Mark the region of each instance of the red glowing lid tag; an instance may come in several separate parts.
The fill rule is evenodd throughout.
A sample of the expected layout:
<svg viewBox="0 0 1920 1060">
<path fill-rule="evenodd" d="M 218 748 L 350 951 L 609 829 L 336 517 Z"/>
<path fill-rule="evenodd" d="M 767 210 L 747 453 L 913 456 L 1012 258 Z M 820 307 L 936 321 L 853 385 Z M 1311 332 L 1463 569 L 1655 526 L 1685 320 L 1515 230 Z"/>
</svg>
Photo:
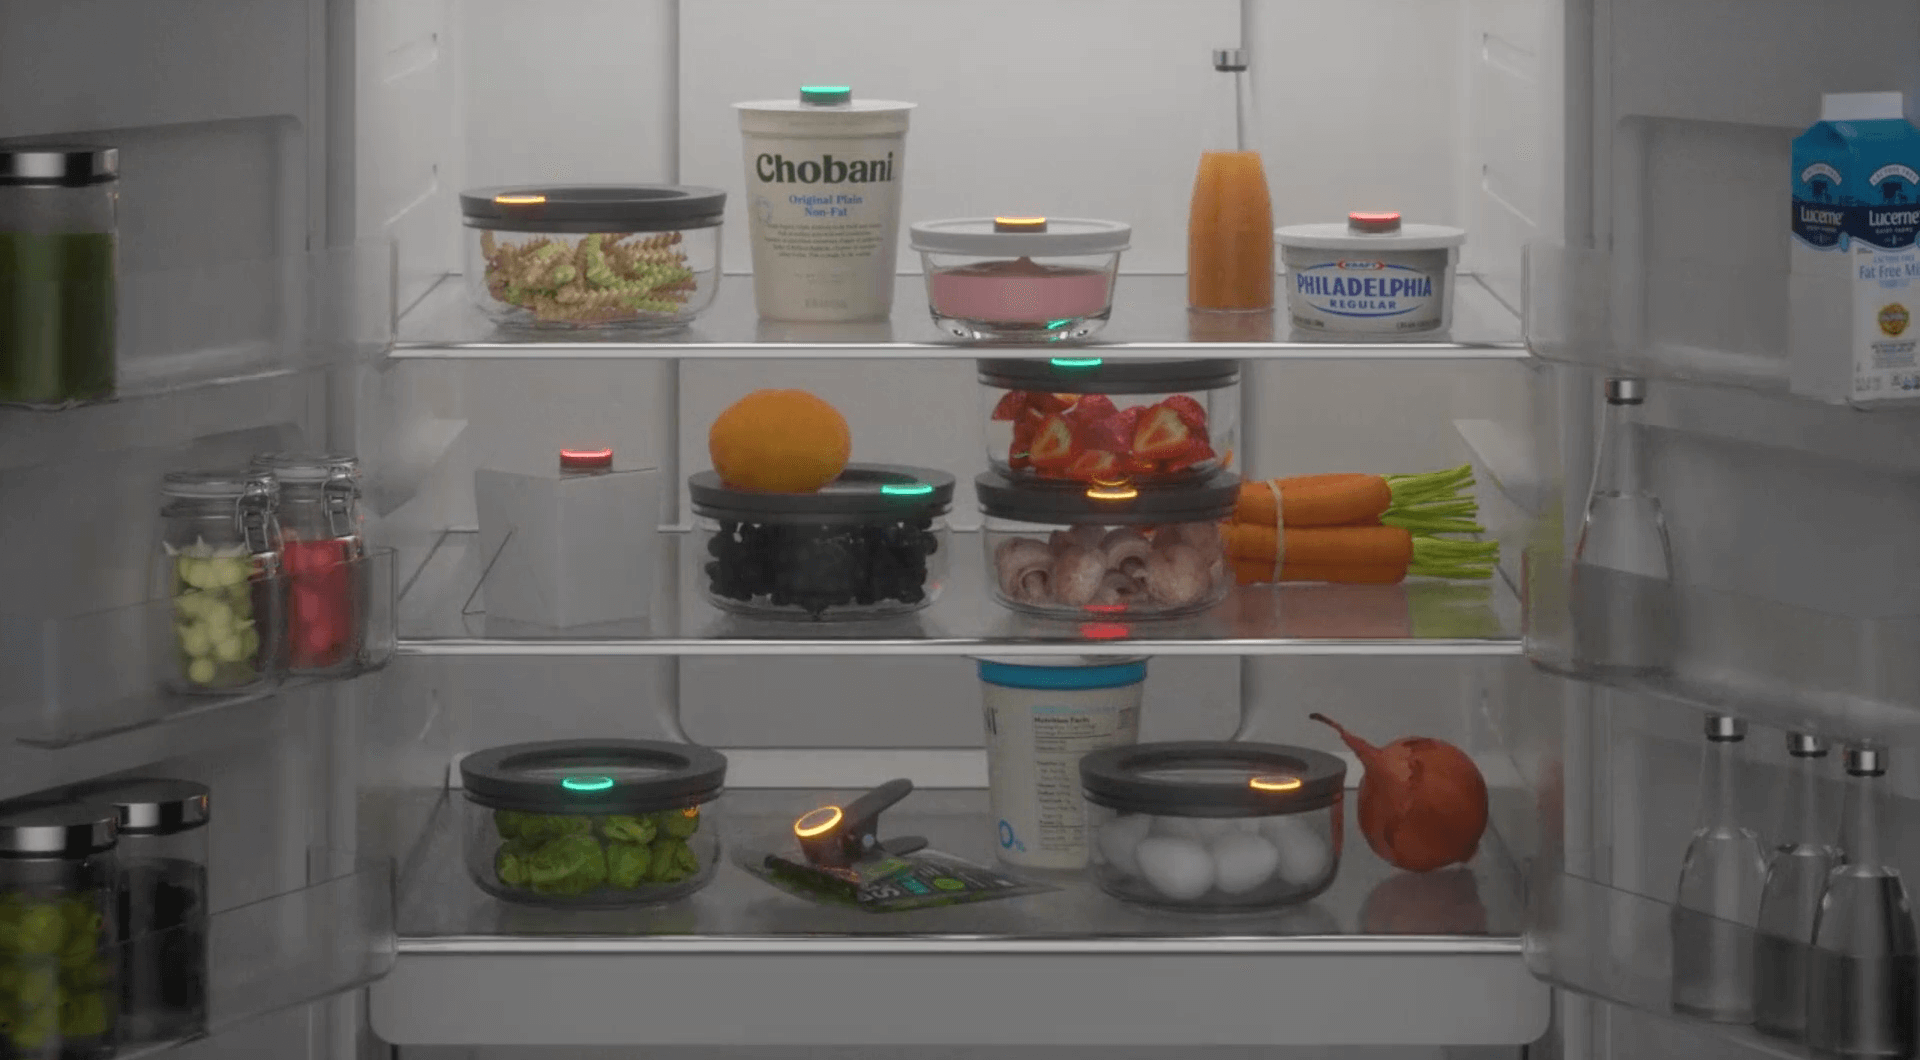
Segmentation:
<svg viewBox="0 0 1920 1060">
<path fill-rule="evenodd" d="M 1349 227 L 1351 231 L 1367 234 L 1390 234 L 1400 232 L 1402 225 L 1401 213 L 1395 212 L 1350 212 L 1349 217 Z"/>
<path fill-rule="evenodd" d="M 560 449 L 560 469 L 565 470 L 604 470 L 612 468 L 613 454 L 611 447 L 602 449 Z"/>
</svg>

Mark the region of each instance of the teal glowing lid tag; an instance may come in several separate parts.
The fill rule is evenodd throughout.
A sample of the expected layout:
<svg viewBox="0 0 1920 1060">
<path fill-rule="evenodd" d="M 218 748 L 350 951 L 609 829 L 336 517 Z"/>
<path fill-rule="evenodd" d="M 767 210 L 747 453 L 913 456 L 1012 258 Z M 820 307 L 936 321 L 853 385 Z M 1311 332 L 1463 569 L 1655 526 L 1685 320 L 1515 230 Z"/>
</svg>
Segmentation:
<svg viewBox="0 0 1920 1060">
<path fill-rule="evenodd" d="M 612 788 L 615 782 L 612 777 L 601 775 L 583 775 L 563 778 L 561 782 L 562 786 L 568 790 L 586 792 L 602 791 Z"/>
</svg>

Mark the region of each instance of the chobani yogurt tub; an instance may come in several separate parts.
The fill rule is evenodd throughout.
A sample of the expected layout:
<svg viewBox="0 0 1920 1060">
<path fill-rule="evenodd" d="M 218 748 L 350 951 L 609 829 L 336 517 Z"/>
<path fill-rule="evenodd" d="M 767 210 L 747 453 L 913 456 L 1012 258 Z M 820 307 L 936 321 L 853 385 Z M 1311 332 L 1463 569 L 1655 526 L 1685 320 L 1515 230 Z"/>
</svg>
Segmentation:
<svg viewBox="0 0 1920 1060">
<path fill-rule="evenodd" d="M 1290 317 L 1296 330 L 1311 335 L 1416 335 L 1444 331 L 1450 328 L 1455 267 L 1465 231 L 1441 225 L 1403 224 L 1399 213 L 1351 213 L 1347 222 L 1290 226 L 1277 229 Z"/>
<path fill-rule="evenodd" d="M 1131 230 L 1125 223 L 1091 219 L 1002 216 L 918 222 L 910 227 L 911 246 L 922 255 L 931 316 L 943 332 L 968 341 L 1056 342 L 1086 338 L 1101 329 L 1109 317 L 1120 254 L 1129 246 Z"/>
</svg>

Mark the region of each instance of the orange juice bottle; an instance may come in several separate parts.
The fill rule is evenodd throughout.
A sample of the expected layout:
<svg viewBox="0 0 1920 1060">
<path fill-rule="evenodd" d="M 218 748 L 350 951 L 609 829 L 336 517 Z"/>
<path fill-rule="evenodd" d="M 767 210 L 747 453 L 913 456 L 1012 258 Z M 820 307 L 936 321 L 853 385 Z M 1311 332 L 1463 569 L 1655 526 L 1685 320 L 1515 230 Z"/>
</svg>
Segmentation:
<svg viewBox="0 0 1920 1060">
<path fill-rule="evenodd" d="M 1273 309 L 1275 269 L 1271 201 L 1260 154 L 1248 146 L 1248 130 L 1255 125 L 1244 51 L 1234 49 L 1214 51 L 1214 68 L 1227 76 L 1217 108 L 1216 127 L 1201 158 L 1191 200 L 1188 253 L 1189 304 L 1194 309 L 1229 311 L 1264 311 Z"/>
</svg>

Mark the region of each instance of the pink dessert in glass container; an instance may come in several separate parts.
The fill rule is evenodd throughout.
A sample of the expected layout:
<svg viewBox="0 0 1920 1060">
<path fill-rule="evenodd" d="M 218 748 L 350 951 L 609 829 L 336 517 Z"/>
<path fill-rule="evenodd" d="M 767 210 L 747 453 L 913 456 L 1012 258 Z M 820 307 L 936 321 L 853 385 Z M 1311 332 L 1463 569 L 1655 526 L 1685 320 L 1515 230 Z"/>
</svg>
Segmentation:
<svg viewBox="0 0 1920 1060">
<path fill-rule="evenodd" d="M 1097 332 L 1109 318 L 1119 257 L 1131 238 L 1129 225 L 1099 220 L 999 217 L 922 222 L 912 226 L 912 246 L 922 254 L 931 315 L 943 332 L 968 342 L 1053 342 L 1083 339 Z"/>
</svg>

